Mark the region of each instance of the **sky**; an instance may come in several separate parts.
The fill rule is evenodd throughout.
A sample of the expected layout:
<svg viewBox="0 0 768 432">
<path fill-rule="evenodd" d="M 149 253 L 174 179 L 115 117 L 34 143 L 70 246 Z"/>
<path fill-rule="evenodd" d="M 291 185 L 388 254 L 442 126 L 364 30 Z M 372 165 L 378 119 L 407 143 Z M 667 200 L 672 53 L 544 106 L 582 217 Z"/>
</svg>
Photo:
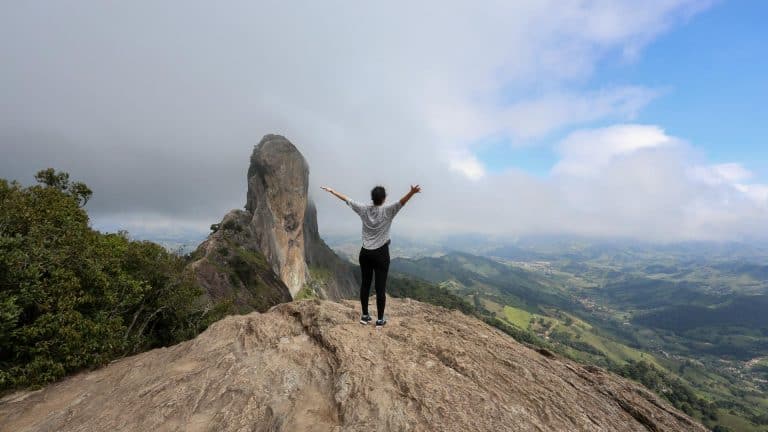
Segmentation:
<svg viewBox="0 0 768 432">
<path fill-rule="evenodd" d="M 472 233 L 508 235 L 557 234 L 635 238 L 655 241 L 768 239 L 768 148 L 765 144 L 768 91 L 767 29 L 760 25 L 768 4 L 754 0 L 665 0 L 631 1 L 585 0 L 369 2 L 188 1 L 0 1 L 0 177 L 30 184 L 37 169 L 55 167 L 88 184 L 95 193 L 87 207 L 94 228 L 106 231 L 125 229 L 138 237 L 161 238 L 203 235 L 230 209 L 244 207 L 249 155 L 264 134 L 282 133 L 298 147 L 310 164 L 310 195 L 316 204 L 321 235 L 359 234 L 359 219 L 347 206 L 319 188 L 325 184 L 360 201 L 368 201 L 371 187 L 384 184 L 392 201 L 405 194 L 412 183 L 423 189 L 399 215 L 391 234 L 417 238 Z"/>
</svg>

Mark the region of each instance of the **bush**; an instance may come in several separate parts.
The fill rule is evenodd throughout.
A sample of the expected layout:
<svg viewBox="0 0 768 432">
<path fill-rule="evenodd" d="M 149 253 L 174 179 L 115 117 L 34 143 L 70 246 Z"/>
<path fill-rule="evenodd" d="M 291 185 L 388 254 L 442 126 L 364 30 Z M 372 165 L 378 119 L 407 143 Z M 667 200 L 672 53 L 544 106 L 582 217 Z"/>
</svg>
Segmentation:
<svg viewBox="0 0 768 432">
<path fill-rule="evenodd" d="M 223 229 L 237 232 L 241 232 L 243 229 L 237 222 L 231 219 L 227 221 L 222 225 Z"/>
<path fill-rule="evenodd" d="M 23 188 L 20 184 L 0 179 L 0 390 L 17 387 L 41 385 L 78 370 L 104 364 L 117 357 L 191 338 L 217 318 L 216 313 L 200 310 L 196 305 L 202 290 L 183 275 L 184 260 L 154 243 L 130 241 L 126 232 L 103 234 L 90 229 L 88 216 L 82 207 L 90 196 L 90 190 L 83 183 L 69 183 L 69 175 L 49 169 L 40 172 L 36 177 L 41 184 Z"/>
</svg>

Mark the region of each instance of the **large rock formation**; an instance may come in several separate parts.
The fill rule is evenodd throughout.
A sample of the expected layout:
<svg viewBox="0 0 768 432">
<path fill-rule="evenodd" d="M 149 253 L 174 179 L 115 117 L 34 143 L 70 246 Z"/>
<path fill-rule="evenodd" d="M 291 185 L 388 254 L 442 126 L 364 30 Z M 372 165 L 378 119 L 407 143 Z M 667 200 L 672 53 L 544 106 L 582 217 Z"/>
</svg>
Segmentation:
<svg viewBox="0 0 768 432">
<path fill-rule="evenodd" d="M 99 370 L 76 375 L 39 391 L 13 393 L 0 400 L 0 431 L 473 431 L 618 431 L 666 431 L 705 432 L 705 428 L 639 385 L 595 367 L 584 366 L 525 346 L 482 322 L 462 314 L 410 300 L 388 299 L 389 323 L 381 331 L 357 323 L 357 303 L 348 300 L 341 303 L 312 300 L 280 304 L 264 314 L 256 312 L 219 321 L 194 340 L 122 359 Z"/>
<path fill-rule="evenodd" d="M 319 237 L 317 223 L 316 210 L 308 195 L 309 167 L 303 156 L 291 142 L 279 135 L 266 135 L 255 148 L 252 155 L 248 172 L 248 188 L 246 210 L 253 214 L 251 223 L 258 235 L 259 246 L 276 272 L 286 284 L 293 297 L 310 282 L 316 282 L 311 286 L 321 298 L 337 299 L 353 296 L 357 288 L 350 266 L 340 259 Z"/>
<path fill-rule="evenodd" d="M 307 162 L 297 148 L 284 137 L 277 135 L 266 135 L 253 150 L 248 171 L 248 187 L 245 211 L 233 210 L 224 217 L 217 230 L 194 252 L 199 259 L 189 266 L 213 300 L 232 299 L 240 311 L 253 307 L 261 311 L 273 305 L 297 297 L 317 297 L 336 300 L 356 296 L 357 287 L 351 265 L 340 259 L 319 237 L 315 207 L 308 195 L 309 169 Z M 254 269 L 251 273 L 247 271 L 248 264 Z M 275 273 L 264 272 L 265 268 Z"/>
<path fill-rule="evenodd" d="M 307 267 L 304 254 L 305 240 L 303 236 L 303 224 L 308 202 L 309 166 L 295 146 L 282 136 L 268 135 L 253 149 L 248 172 L 248 186 L 246 210 L 253 214 L 251 225 L 255 228 L 258 244 L 277 273 L 286 284 L 294 297 L 303 288 L 307 278 Z"/>
</svg>

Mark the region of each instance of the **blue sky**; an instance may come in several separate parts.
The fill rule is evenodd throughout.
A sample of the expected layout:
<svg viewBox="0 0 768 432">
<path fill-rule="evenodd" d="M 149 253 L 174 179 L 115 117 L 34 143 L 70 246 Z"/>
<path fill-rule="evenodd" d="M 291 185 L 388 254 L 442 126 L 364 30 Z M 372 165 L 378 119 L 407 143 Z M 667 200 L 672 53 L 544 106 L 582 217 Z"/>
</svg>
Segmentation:
<svg viewBox="0 0 768 432">
<path fill-rule="evenodd" d="M 768 2 L 752 0 L 731 0 L 717 3 L 711 8 L 672 28 L 645 47 L 636 59 L 628 61 L 618 51 L 596 63 L 594 74 L 582 84 L 585 89 L 607 86 L 638 85 L 659 90 L 660 94 L 629 121 L 633 123 L 659 125 L 668 134 L 691 143 L 712 163 L 738 162 L 755 174 L 754 182 L 768 181 L 768 103 L 768 27 L 764 26 L 768 13 Z M 512 148 L 505 139 L 485 140 L 475 154 L 491 173 L 515 166 L 538 176 L 546 175 L 558 159 L 552 147 L 570 131 L 585 126 L 580 125 L 552 133 L 523 147 Z M 602 126 L 612 123 L 603 121 L 588 126 Z"/>
</svg>

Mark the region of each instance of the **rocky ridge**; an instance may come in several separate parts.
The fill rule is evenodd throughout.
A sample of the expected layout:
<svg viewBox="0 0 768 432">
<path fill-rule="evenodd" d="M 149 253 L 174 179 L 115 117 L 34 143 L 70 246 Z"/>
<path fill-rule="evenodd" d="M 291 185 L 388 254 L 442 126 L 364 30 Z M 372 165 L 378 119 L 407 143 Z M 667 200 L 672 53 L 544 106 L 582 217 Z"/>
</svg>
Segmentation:
<svg viewBox="0 0 768 432">
<path fill-rule="evenodd" d="M 0 400 L 0 430 L 7 431 L 275 431 L 579 431 L 599 432 L 664 431 L 705 432 L 705 428 L 643 387 L 596 367 L 584 366 L 547 352 L 530 349 L 494 328 L 460 313 L 406 299 L 388 299 L 389 323 L 381 330 L 357 324 L 357 302 L 309 300 L 280 304 L 263 313 L 226 317 L 191 341 L 122 359 L 102 369 L 73 376 L 42 390 L 12 394 Z"/>
</svg>

